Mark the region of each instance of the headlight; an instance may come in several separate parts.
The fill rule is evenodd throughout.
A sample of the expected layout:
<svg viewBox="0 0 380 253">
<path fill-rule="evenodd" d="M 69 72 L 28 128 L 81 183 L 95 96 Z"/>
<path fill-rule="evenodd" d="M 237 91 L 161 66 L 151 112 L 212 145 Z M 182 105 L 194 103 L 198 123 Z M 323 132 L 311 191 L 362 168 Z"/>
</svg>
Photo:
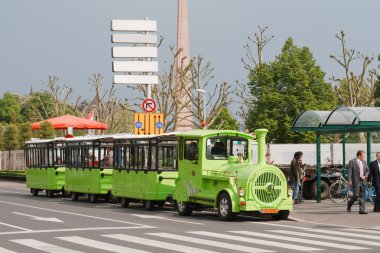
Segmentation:
<svg viewBox="0 0 380 253">
<path fill-rule="evenodd" d="M 245 195 L 245 190 L 241 187 L 240 186 L 238 193 L 239 191 L 239 196 L 242 197 Z"/>
</svg>

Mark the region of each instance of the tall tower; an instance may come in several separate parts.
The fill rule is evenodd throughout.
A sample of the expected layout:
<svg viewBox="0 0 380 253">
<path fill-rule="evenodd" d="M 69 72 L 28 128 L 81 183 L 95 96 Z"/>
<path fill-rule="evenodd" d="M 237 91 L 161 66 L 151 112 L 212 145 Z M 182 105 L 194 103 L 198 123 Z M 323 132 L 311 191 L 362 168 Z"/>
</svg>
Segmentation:
<svg viewBox="0 0 380 253">
<path fill-rule="evenodd" d="M 182 50 L 177 59 L 177 69 L 182 67 L 186 67 L 190 62 L 190 57 L 189 34 L 188 16 L 187 5 L 187 0 L 178 0 L 178 11 L 177 34 L 177 50 Z M 192 115 L 191 111 L 187 108 L 183 108 L 184 105 L 189 104 L 190 98 L 187 93 L 182 93 L 183 97 L 181 100 L 182 105 L 178 112 L 178 121 L 176 130 L 180 130 L 180 131 L 192 129 L 193 125 L 192 120 Z M 181 75 L 185 74 L 180 71 L 178 71 L 176 77 L 176 81 L 177 89 L 184 89 L 189 83 L 181 81 L 179 77 L 178 72 L 181 72 Z"/>
</svg>

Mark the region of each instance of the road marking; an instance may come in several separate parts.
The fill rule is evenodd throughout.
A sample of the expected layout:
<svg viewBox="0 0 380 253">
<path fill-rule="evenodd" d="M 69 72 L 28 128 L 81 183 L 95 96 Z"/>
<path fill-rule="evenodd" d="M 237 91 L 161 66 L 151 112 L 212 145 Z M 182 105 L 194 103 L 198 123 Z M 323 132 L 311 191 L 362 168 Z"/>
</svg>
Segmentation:
<svg viewBox="0 0 380 253">
<path fill-rule="evenodd" d="M 160 248 L 167 249 L 165 250 L 171 249 L 169 250 L 176 251 L 186 253 L 195 253 L 193 252 L 202 253 L 215 253 L 215 251 L 204 250 L 204 249 L 187 246 L 183 246 L 178 244 L 169 243 L 160 241 L 152 240 L 139 237 L 132 236 L 121 234 L 111 234 L 109 235 L 102 235 L 102 236 L 114 239 L 123 240 L 121 241 L 126 241 L 138 244 Z"/>
<path fill-rule="evenodd" d="M 260 223 L 260 225 L 264 225 L 273 226 L 283 227 L 292 228 L 306 230 L 311 228 L 302 227 L 294 226 L 292 226 L 279 224 L 269 223 Z M 251 222 L 249 223 L 257 224 L 257 222 Z"/>
<path fill-rule="evenodd" d="M 45 233 L 64 232 L 86 231 L 92 231 L 111 230 L 119 230 L 138 229 L 144 229 L 147 227 L 136 226 L 138 227 L 103 227 L 83 228 L 63 229 L 58 229 L 38 230 L 22 231 L 4 232 L 0 232 L 0 235 L 5 235 L 22 234 L 26 234 Z M 150 227 L 153 228 L 155 227 Z"/>
<path fill-rule="evenodd" d="M 275 235 L 272 233 L 261 233 L 246 231 L 229 231 L 232 233 L 247 235 L 257 237 L 262 237 L 281 240 L 285 240 L 289 242 L 306 243 L 306 244 L 322 246 L 335 248 L 351 250 L 362 250 L 367 249 L 369 248 L 365 248 L 356 246 L 350 246 L 350 245 L 334 243 L 322 241 L 304 239 L 304 238 L 301 239 L 297 237 L 281 236 Z"/>
<path fill-rule="evenodd" d="M 33 220 L 46 221 L 55 222 L 62 223 L 64 222 L 58 219 L 53 217 L 51 218 L 47 218 L 35 216 L 21 213 L 16 212 L 12 212 L 13 214 L 29 217 L 33 219 Z"/>
<path fill-rule="evenodd" d="M 129 253 L 148 253 L 148 251 L 145 251 L 116 245 L 102 242 L 85 238 L 77 236 L 69 236 L 65 237 L 56 237 L 56 238 L 73 243 L 79 244 L 85 246 L 91 247 L 111 252 L 122 253 L 128 252 Z"/>
<path fill-rule="evenodd" d="M 256 253 L 263 252 L 273 252 L 273 251 L 256 248 L 227 243 L 214 241 L 186 236 L 177 235 L 168 233 L 146 233 L 146 234 L 165 238 L 166 239 L 171 239 L 188 242 L 197 244 L 201 244 L 209 246 L 219 247 L 227 249 L 230 249 L 234 251 L 239 251 L 253 253 L 258 252 Z"/>
<path fill-rule="evenodd" d="M 375 246 L 380 246 L 380 242 L 376 242 L 365 240 L 355 239 L 340 237 L 336 237 L 329 235 L 325 235 L 311 234 L 309 233 L 307 234 L 303 232 L 298 232 L 283 230 L 271 230 L 271 232 L 279 233 L 284 234 L 291 235 L 295 235 L 305 237 L 317 238 L 321 239 L 334 240 L 342 242 L 346 242 L 356 244 L 361 244 Z"/>
<path fill-rule="evenodd" d="M 38 207 L 34 206 L 27 205 L 16 203 L 4 201 L 0 201 L 0 203 L 1 203 L 18 206 L 30 208 L 40 210 L 49 211 L 59 213 L 66 214 L 83 217 L 96 219 L 120 223 L 133 225 L 140 226 L 147 228 L 154 228 L 154 227 L 142 224 L 133 223 L 124 221 L 116 220 L 108 218 L 99 217 L 88 215 L 81 214 L 77 213 L 64 211 L 51 209 Z"/>
<path fill-rule="evenodd" d="M 17 252 L 5 249 L 5 248 L 0 247 L 0 253 L 17 253 Z"/>
<path fill-rule="evenodd" d="M 1 222 L 0 221 L 0 225 L 2 225 L 18 229 L 25 231 L 32 231 L 32 230 L 17 226 Z"/>
<path fill-rule="evenodd" d="M 267 246 L 283 248 L 301 251 L 314 251 L 321 250 L 321 249 L 303 246 L 299 246 L 297 245 L 278 242 L 271 241 L 252 238 L 224 234 L 211 232 L 203 231 L 193 231 L 195 232 L 190 232 L 188 233 L 194 234 L 212 237 L 221 239 L 225 239 L 238 241 L 248 243 L 258 244 Z M 271 239 L 271 236 L 266 237 Z"/>
<path fill-rule="evenodd" d="M 342 229 L 345 231 L 357 232 L 362 233 L 376 234 L 380 234 L 380 231 L 371 230 L 365 229 Z"/>
<path fill-rule="evenodd" d="M 13 242 L 42 251 L 50 253 L 58 253 L 56 252 L 63 253 L 84 253 L 82 252 L 65 248 L 51 244 L 32 239 L 17 239 L 15 240 L 10 240 Z"/>
<path fill-rule="evenodd" d="M 129 215 L 135 216 L 140 218 L 151 219 L 157 219 L 171 221 L 183 223 L 194 224 L 199 225 L 203 225 L 203 223 L 192 222 L 184 220 L 180 220 L 167 218 L 162 216 L 154 215 L 135 214 L 131 214 Z"/>
<path fill-rule="evenodd" d="M 346 232 L 334 231 L 318 229 L 313 229 L 311 230 L 312 232 L 323 233 L 337 235 L 347 236 L 351 237 L 355 237 L 355 239 L 356 241 L 356 238 L 360 238 L 371 239 L 380 240 L 380 236 L 359 234 L 357 233 L 350 233 Z"/>
</svg>

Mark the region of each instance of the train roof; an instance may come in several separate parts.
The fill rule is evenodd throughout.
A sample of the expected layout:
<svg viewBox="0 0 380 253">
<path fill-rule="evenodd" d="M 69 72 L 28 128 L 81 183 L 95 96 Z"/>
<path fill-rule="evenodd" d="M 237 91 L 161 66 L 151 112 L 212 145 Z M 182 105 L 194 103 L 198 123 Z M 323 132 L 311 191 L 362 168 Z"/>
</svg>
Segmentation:
<svg viewBox="0 0 380 253">
<path fill-rule="evenodd" d="M 248 134 L 234 130 L 193 130 L 189 131 L 183 132 L 176 134 L 176 135 L 180 137 L 194 137 L 198 138 L 203 137 L 210 137 L 220 135 L 233 135 L 247 138 L 248 139 L 253 139 L 253 136 L 250 134 Z"/>
<path fill-rule="evenodd" d="M 45 139 L 33 138 L 28 141 L 25 142 L 25 144 L 38 144 L 54 142 L 64 142 L 66 139 L 63 137 L 57 137 L 53 139 Z"/>
</svg>

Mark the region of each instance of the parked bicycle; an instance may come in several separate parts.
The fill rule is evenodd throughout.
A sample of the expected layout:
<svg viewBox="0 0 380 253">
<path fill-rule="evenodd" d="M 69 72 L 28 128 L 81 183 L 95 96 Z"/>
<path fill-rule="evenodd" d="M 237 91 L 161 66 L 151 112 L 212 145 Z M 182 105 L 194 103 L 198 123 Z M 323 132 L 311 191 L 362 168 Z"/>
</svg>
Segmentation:
<svg viewBox="0 0 380 253">
<path fill-rule="evenodd" d="M 351 198 L 353 194 L 351 188 L 351 186 L 349 185 L 347 180 L 341 174 L 338 180 L 330 186 L 329 192 L 329 196 L 331 200 L 335 203 L 342 203 L 346 201 Z M 371 202 L 373 204 L 375 203 L 376 193 L 374 187 L 370 186 L 367 186 L 365 190 L 365 199 L 367 202 Z M 354 204 L 358 204 L 357 200 Z"/>
</svg>

